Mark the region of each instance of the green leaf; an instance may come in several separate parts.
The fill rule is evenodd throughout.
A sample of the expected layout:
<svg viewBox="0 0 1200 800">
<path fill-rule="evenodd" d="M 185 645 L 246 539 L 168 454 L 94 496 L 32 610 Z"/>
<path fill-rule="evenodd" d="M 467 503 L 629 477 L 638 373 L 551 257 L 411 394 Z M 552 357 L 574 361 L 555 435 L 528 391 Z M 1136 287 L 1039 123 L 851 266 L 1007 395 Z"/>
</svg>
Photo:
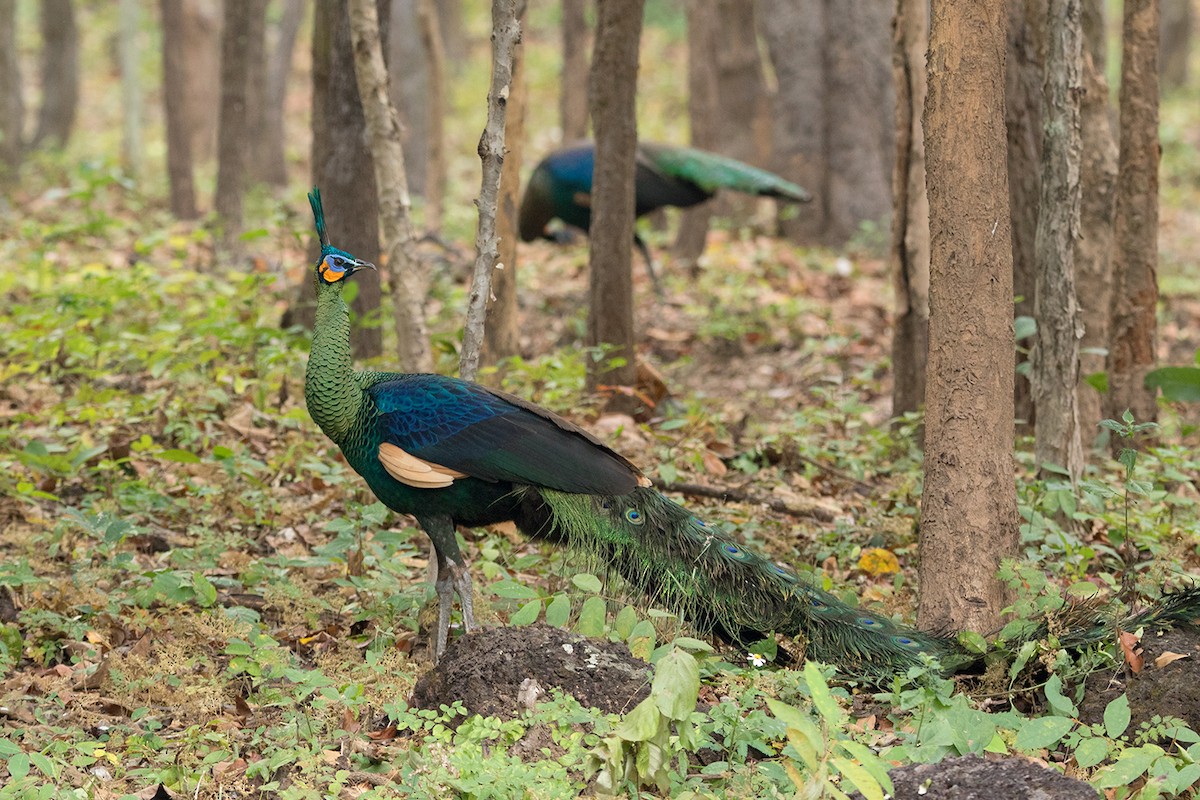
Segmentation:
<svg viewBox="0 0 1200 800">
<path fill-rule="evenodd" d="M 1056 674 L 1050 677 L 1045 687 L 1045 693 L 1050 706 L 1055 715 L 1066 717 L 1075 717 L 1079 715 L 1074 703 L 1061 693 L 1062 679 Z"/>
<path fill-rule="evenodd" d="M 1148 748 L 1131 748 L 1124 751 L 1116 762 L 1100 770 L 1093 781 L 1093 785 L 1101 789 L 1129 785 L 1146 771 L 1157 757 L 1162 754 L 1160 749 L 1157 753 Z"/>
<path fill-rule="evenodd" d="M 653 697 L 648 697 L 640 703 L 621 720 L 614 730 L 614 734 L 624 740 L 632 742 L 648 741 L 658 732 L 662 719 Z"/>
<path fill-rule="evenodd" d="M 957 638 L 960 644 L 970 652 L 982 654 L 987 652 L 988 647 L 986 639 L 979 633 L 972 631 L 963 631 L 958 634 Z"/>
<path fill-rule="evenodd" d="M 541 599 L 536 599 L 526 603 L 514 614 L 510 618 L 510 624 L 514 626 L 521 626 L 531 624 L 537 620 L 542 608 L 542 603 Z"/>
<path fill-rule="evenodd" d="M 1017 749 L 1030 752 L 1050 747 L 1058 742 L 1074 727 L 1075 723 L 1073 719 L 1056 716 L 1050 716 L 1028 720 L 1018 732 L 1014 744 Z"/>
<path fill-rule="evenodd" d="M 1126 694 L 1122 694 L 1115 698 L 1106 706 L 1103 717 L 1105 729 L 1108 736 L 1114 739 L 1124 734 L 1130 722 L 1131 716 L 1129 701 Z"/>
<path fill-rule="evenodd" d="M 595 596 L 586 598 L 581 607 L 578 620 L 574 630 L 581 635 L 592 637 L 599 637 L 604 634 L 607 608 L 606 602 L 600 597 Z"/>
<path fill-rule="evenodd" d="M 207 608 L 213 606 L 217 600 L 217 589 L 206 576 L 198 572 L 193 574 L 193 578 L 192 583 L 197 602 L 203 607 Z"/>
<path fill-rule="evenodd" d="M 868 800 L 884 800 L 885 795 L 883 789 L 877 781 L 861 766 L 848 759 L 840 757 L 832 757 L 829 762 Z"/>
<path fill-rule="evenodd" d="M 1016 341 L 1020 341 L 1036 334 L 1037 330 L 1037 323 L 1035 318 L 1030 316 L 1017 316 L 1014 320 L 1014 336 Z"/>
<path fill-rule="evenodd" d="M 1173 402 L 1200 402 L 1200 367 L 1161 367 L 1146 374 L 1144 381 L 1145 387 L 1149 389 L 1159 389 L 1166 400 Z"/>
<path fill-rule="evenodd" d="M 201 459 L 196 454 L 180 449 L 165 449 L 158 456 L 164 460 L 181 463 L 200 463 Z"/>
<path fill-rule="evenodd" d="M 574 586 L 583 591 L 597 594 L 601 592 L 602 588 L 602 583 L 598 577 L 589 573 L 582 573 L 573 575 L 572 582 Z"/>
<path fill-rule="evenodd" d="M 676 648 L 660 660 L 656 668 L 651 690 L 651 694 L 662 714 L 674 720 L 686 720 L 695 709 L 699 690 L 699 668 L 695 657 L 683 650 Z"/>
<path fill-rule="evenodd" d="M 491 590 L 496 596 L 509 599 L 522 600 L 528 600 L 538 598 L 538 592 L 532 588 L 511 580 L 504 580 L 492 585 Z"/>
<path fill-rule="evenodd" d="M 30 761 L 29 756 L 22 752 L 12 756 L 8 760 L 7 767 L 10 779 L 15 781 L 19 781 L 26 777 L 30 768 Z"/>
<path fill-rule="evenodd" d="M 546 622 L 549 626 L 562 628 L 565 627 L 569 619 L 571 607 L 570 602 L 565 594 L 560 593 L 554 596 L 546 609 Z"/>
<path fill-rule="evenodd" d="M 1075 751 L 1075 758 L 1078 766 L 1085 769 L 1095 766 L 1105 759 L 1109 755 L 1110 744 L 1107 739 L 1100 737 L 1091 737 L 1082 740 Z"/>
<path fill-rule="evenodd" d="M 839 728 L 844 713 L 833 697 L 821 672 L 814 662 L 808 660 L 804 667 L 804 678 L 815 707 L 828 724 Z"/>
<path fill-rule="evenodd" d="M 615 617 L 613 623 L 613 632 L 618 639 L 622 641 L 628 641 L 638 621 L 637 611 L 631 606 L 627 605 L 620 610 Z"/>
</svg>

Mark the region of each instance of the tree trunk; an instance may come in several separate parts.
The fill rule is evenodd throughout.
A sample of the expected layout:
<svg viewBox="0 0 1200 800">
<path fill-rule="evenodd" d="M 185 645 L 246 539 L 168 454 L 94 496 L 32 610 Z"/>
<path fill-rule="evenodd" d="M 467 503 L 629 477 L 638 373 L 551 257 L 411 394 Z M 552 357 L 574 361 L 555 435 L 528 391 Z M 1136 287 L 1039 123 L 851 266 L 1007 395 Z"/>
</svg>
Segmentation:
<svg viewBox="0 0 1200 800">
<path fill-rule="evenodd" d="M 893 375 L 893 416 L 915 411 L 924 405 L 929 341 L 929 203 L 926 188 L 925 150 L 922 115 L 926 97 L 926 73 L 925 56 L 928 45 L 928 22 L 926 0 L 898 0 L 893 36 L 893 80 L 896 97 L 896 156 L 893 173 L 894 216 L 892 227 L 892 269 L 896 305 L 892 347 Z"/>
<path fill-rule="evenodd" d="M 588 46 L 589 32 L 586 19 L 587 0 L 562 0 L 562 43 L 563 59 L 561 71 L 560 102 L 560 116 L 562 132 L 562 142 L 566 144 L 586 138 L 588 126 Z"/>
<path fill-rule="evenodd" d="M 1115 249 L 1113 311 L 1108 362 L 1109 384 L 1108 416 L 1118 419 L 1127 408 L 1139 422 L 1155 422 L 1157 415 L 1155 391 L 1144 387 L 1145 374 L 1155 367 L 1157 337 L 1156 314 L 1158 291 L 1156 276 L 1158 221 L 1159 106 L 1158 68 L 1159 0 L 1126 0 L 1124 7 L 1120 117 L 1119 164 L 1114 225 Z"/>
<path fill-rule="evenodd" d="M 1012 256 L 1007 184 L 1003 94 L 1007 17 L 1005 0 L 983 0 L 973 3 L 932 0 L 925 129 L 931 238 L 930 347 L 926 403 L 925 478 L 920 527 L 920 623 L 923 629 L 993 631 L 998 625 L 1008 594 L 996 575 L 1002 558 L 1017 554 L 1019 528 L 1013 475 Z"/>
<path fill-rule="evenodd" d="M 183 35 L 181 45 L 183 52 L 180 59 L 186 66 L 184 99 L 180 100 L 184 105 L 187 128 L 191 133 L 191 151 L 196 164 L 212 161 L 216 152 L 218 116 L 214 111 L 220 105 L 220 64 L 222 21 L 223 17 L 221 0 L 176 0 L 181 7 Z"/>
<path fill-rule="evenodd" d="M 340 211 L 329 220 L 329 239 L 357 257 L 378 263 L 380 254 L 378 199 L 370 150 L 364 146 L 366 135 L 364 114 L 356 82 L 346 0 L 314 2 L 313 51 L 312 169 L 314 183 L 321 188 L 327 204 L 335 204 Z M 379 325 L 362 326 L 364 316 L 377 317 L 380 306 L 380 283 L 376 274 L 366 270 L 354 277 L 358 290 L 351 306 L 357 323 L 351 335 L 355 358 L 369 358 L 382 354 L 382 337 Z M 286 322 L 312 327 L 313 307 L 311 279 L 306 275 L 298 295 L 304 301 L 291 306 Z M 380 0 L 379 19 L 381 33 L 388 30 L 386 0 Z"/>
<path fill-rule="evenodd" d="M 688 108 L 691 144 L 700 149 L 719 150 L 716 132 L 719 105 L 717 67 L 712 55 L 716 50 L 717 32 L 722 23 L 716 0 L 689 0 L 686 6 L 688 31 Z M 674 247 L 674 256 L 685 262 L 694 263 L 703 252 L 713 210 L 711 203 L 706 202 L 683 211 Z"/>
<path fill-rule="evenodd" d="M 497 214 L 498 260 L 499 267 L 492 273 L 492 299 L 488 311 L 485 332 L 485 347 L 487 358 L 494 362 L 519 353 L 518 262 L 518 213 L 520 193 L 520 173 L 522 165 L 525 113 L 528 91 L 525 70 L 524 46 L 519 44 L 514 48 L 512 83 L 506 106 L 505 133 L 506 150 L 501 172 Z"/>
<path fill-rule="evenodd" d="M 422 267 L 414 253 L 415 238 L 403 155 L 399 117 L 389 100 L 387 70 L 384 62 L 376 0 L 350 0 L 349 11 L 358 91 L 361 99 L 379 196 L 380 224 L 388 257 L 386 267 L 391 290 L 400 369 L 405 372 L 431 372 L 433 364 L 424 312 L 425 284 Z"/>
<path fill-rule="evenodd" d="M 1186 86 L 1188 82 L 1190 47 L 1195 12 L 1192 0 L 1162 0 L 1161 10 L 1160 37 L 1161 47 L 1159 60 L 1161 81 L 1164 89 L 1176 89 Z"/>
<path fill-rule="evenodd" d="M 118 7 L 119 25 L 118 45 L 121 80 L 122 112 L 122 164 L 129 174 L 135 176 L 140 175 L 143 151 L 142 128 L 142 92 L 139 71 L 139 50 L 138 46 L 139 26 L 139 9 L 136 0 L 121 0 Z"/>
<path fill-rule="evenodd" d="M 0 183 L 6 184 L 15 182 L 20 164 L 23 147 L 23 126 L 24 110 L 16 34 L 16 0 L 0 0 Z"/>
<path fill-rule="evenodd" d="M 392 0 L 388 64 L 391 102 L 398 110 L 402 122 L 403 144 L 410 191 L 424 198 L 429 169 L 430 121 L 429 59 L 421 34 L 417 10 L 417 0 Z"/>
<path fill-rule="evenodd" d="M 1080 0 L 1049 0 L 1046 28 L 1045 79 L 1042 103 L 1043 132 L 1041 193 L 1036 243 L 1036 286 L 1035 315 L 1038 325 L 1032 356 L 1031 384 L 1037 413 L 1035 427 L 1035 456 L 1039 470 L 1050 464 L 1066 469 L 1073 484 L 1081 477 L 1084 465 L 1077 397 L 1081 328 L 1076 297 L 1074 258 L 1079 232 L 1081 135 L 1080 118 L 1082 35 Z"/>
<path fill-rule="evenodd" d="M 425 183 L 425 229 L 435 235 L 440 233 L 442 225 L 446 178 L 445 136 L 444 129 L 446 84 L 445 77 L 445 65 L 446 59 L 438 14 L 432 0 L 417 0 L 417 11 L 423 46 L 428 65 L 428 150 L 427 173 Z"/>
<path fill-rule="evenodd" d="M 1042 59 L 1041 55 L 1040 30 L 1045 17 L 1045 0 L 1008 0 L 1009 26 L 1005 100 L 1008 159 L 1009 200 L 1012 217 L 1013 280 L 1015 299 L 1014 312 L 1016 316 L 1033 318 L 1035 314 L 1035 246 L 1039 211 L 1042 125 L 1041 114 Z M 1035 414 L 1030 383 L 1027 377 L 1018 373 L 1015 380 L 1015 412 L 1018 426 L 1031 432 Z M 1025 361 L 1025 356 L 1017 352 L 1014 359 L 1018 364 Z"/>
<path fill-rule="evenodd" d="M 223 248 L 239 250 L 239 238 L 243 228 L 243 201 L 246 190 L 252 136 L 259 134 L 251 118 L 251 105 L 248 87 L 255 72 L 252 62 L 260 59 L 264 40 L 266 0 L 247 0 L 226 3 L 221 56 L 221 99 L 218 135 L 218 169 L 214 207 L 220 219 Z"/>
<path fill-rule="evenodd" d="M 185 22 L 184 5 L 176 0 L 160 0 L 162 22 L 163 98 L 166 133 L 167 165 L 171 211 L 177 219 L 190 220 L 198 216 L 195 194 L 192 155 L 192 133 L 187 124 L 186 76 L 188 68 L 184 58 L 186 52 L 184 48 Z"/>
<path fill-rule="evenodd" d="M 267 78 L 262 114 L 262 134 L 253 139 L 262 146 L 255 159 L 254 174 L 259 181 L 277 187 L 287 187 L 287 174 L 284 121 L 284 112 L 295 45 L 306 7 L 306 0 L 284 0 L 284 5 L 269 63 L 266 68 Z"/>
<path fill-rule="evenodd" d="M 1075 257 L 1077 284 L 1088 288 L 1078 296 L 1084 330 L 1080 353 L 1081 382 L 1078 396 L 1081 436 L 1085 446 L 1093 445 L 1100 431 L 1098 425 L 1102 418 L 1102 395 L 1087 380 L 1088 376 L 1104 371 L 1112 300 L 1112 261 L 1113 221 L 1117 164 L 1117 146 L 1112 131 L 1109 88 L 1106 76 L 1106 33 L 1103 16 L 1102 0 L 1083 0 L 1082 12 L 1085 46 L 1083 57 L 1084 92 L 1081 100 L 1082 156 L 1080 171 L 1080 235 L 1076 242 Z"/>
<path fill-rule="evenodd" d="M 40 9 L 40 24 L 43 41 L 42 58 L 42 99 L 37 128 L 30 146 L 35 147 L 45 144 L 60 148 L 68 142 L 75 120 L 79 91 L 79 68 L 78 61 L 79 37 L 72 0 L 43 0 Z"/>
<path fill-rule="evenodd" d="M 589 104 L 596 138 L 590 235 L 588 345 L 594 348 L 606 346 L 603 359 L 588 361 L 588 389 L 595 391 L 601 386 L 633 386 L 636 380 L 636 365 L 631 268 L 631 251 L 635 214 L 636 82 L 644 0 L 605 0 L 599 3 L 594 52 L 589 85 Z M 610 405 L 631 411 L 632 398 L 617 393 L 610 398 Z"/>
</svg>

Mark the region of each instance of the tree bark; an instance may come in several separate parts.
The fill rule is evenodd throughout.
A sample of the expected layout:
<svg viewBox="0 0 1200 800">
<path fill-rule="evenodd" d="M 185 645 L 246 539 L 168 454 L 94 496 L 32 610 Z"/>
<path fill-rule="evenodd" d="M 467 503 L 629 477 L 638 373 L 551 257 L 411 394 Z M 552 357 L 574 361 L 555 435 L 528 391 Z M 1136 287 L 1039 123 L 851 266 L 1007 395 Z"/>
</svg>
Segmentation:
<svg viewBox="0 0 1200 800">
<path fill-rule="evenodd" d="M 378 199 L 371 153 L 365 145 L 366 131 L 364 114 L 357 87 L 346 0 L 323 0 L 314 4 L 313 57 L 312 167 L 314 183 L 320 187 L 328 205 L 335 203 L 339 211 L 328 220 L 330 240 L 356 256 L 379 264 L 380 250 Z M 364 271 L 354 277 L 358 291 L 352 303 L 356 324 L 351 336 L 355 358 L 369 358 L 382 354 L 382 334 L 379 325 L 362 325 L 363 317 L 377 317 L 380 306 L 380 283 L 376 273 Z M 312 292 L 310 276 L 305 276 L 299 295 L 305 302 L 293 306 L 289 315 L 291 322 L 312 326 Z M 381 0 L 378 12 L 381 33 L 387 30 L 387 0 Z"/>
<path fill-rule="evenodd" d="M 266 68 L 267 79 L 262 112 L 262 134 L 253 140 L 262 145 L 255 159 L 254 172 L 259 181 L 277 187 L 287 186 L 286 139 L 284 127 L 284 111 L 286 102 L 288 82 L 297 38 L 307 4 L 306 0 L 284 0 L 284 5 L 269 63 Z"/>
<path fill-rule="evenodd" d="M 560 122 L 562 130 L 562 142 L 566 144 L 586 138 L 588 126 L 588 46 L 589 32 L 586 19 L 587 0 L 562 0 L 562 41 L 563 61 L 561 71 L 560 102 Z"/>
<path fill-rule="evenodd" d="M 1003 95 L 1007 13 L 1005 0 L 983 0 L 973 3 L 932 0 L 925 129 L 931 238 L 930 347 L 926 404 L 925 478 L 920 527 L 920 624 L 924 629 L 990 631 L 997 628 L 1008 594 L 996 575 L 1002 559 L 1017 553 L 1018 531 L 1013 458 L 1013 398 L 1012 255 L 1007 183 Z"/>
<path fill-rule="evenodd" d="M 487 121 L 477 148 L 482 164 L 481 191 L 478 199 L 479 219 L 476 240 L 476 254 L 468 305 L 459 370 L 460 377 L 471 380 L 475 379 L 483 346 L 486 307 L 491 295 L 491 278 L 498 261 L 497 210 L 500 201 L 501 175 L 504 158 L 508 100 L 512 93 L 515 54 L 521 40 L 521 20 L 524 14 L 525 3 L 520 0 L 492 0 L 492 59 L 491 80 L 487 101 Z"/>
<path fill-rule="evenodd" d="M 119 24 L 118 48 L 121 78 L 122 118 L 122 164 L 129 175 L 138 176 L 141 171 L 143 149 L 142 130 L 142 91 L 138 67 L 139 59 L 138 37 L 139 33 L 139 10 L 136 0 L 120 0 L 118 8 Z"/>
<path fill-rule="evenodd" d="M 166 132 L 167 168 L 171 211 L 177 219 L 190 220 L 198 216 L 194 185 L 192 151 L 192 133 L 187 123 L 186 77 L 188 66 L 184 59 L 185 15 L 183 5 L 175 0 L 160 0 L 162 22 L 163 98 Z"/>
<path fill-rule="evenodd" d="M 1105 353 L 1108 345 L 1112 296 L 1112 260 L 1113 222 L 1117 168 L 1117 147 L 1112 128 L 1109 87 L 1106 77 L 1107 52 L 1102 0 L 1083 0 L 1083 25 L 1086 45 L 1083 57 L 1084 93 L 1081 102 L 1082 139 L 1080 235 L 1076 243 L 1075 262 L 1078 285 L 1088 287 L 1078 297 L 1084 330 L 1080 353 L 1081 382 L 1079 393 L 1080 428 L 1084 446 L 1092 445 L 1100 432 L 1098 425 L 1103 417 L 1102 396 L 1087 380 L 1088 376 L 1105 371 Z"/>
<path fill-rule="evenodd" d="M 1156 311 L 1158 296 L 1156 273 L 1157 262 L 1159 141 L 1158 137 L 1159 97 L 1158 62 L 1159 0 L 1126 0 L 1124 9 L 1119 126 L 1120 130 L 1119 159 L 1114 227 L 1115 247 L 1113 310 L 1108 362 L 1109 384 L 1108 416 L 1118 419 L 1127 408 L 1139 422 L 1155 422 L 1157 415 L 1155 391 L 1144 387 L 1145 374 L 1155 367 L 1157 338 Z"/>
<path fill-rule="evenodd" d="M 182 16 L 181 62 L 186 65 L 185 88 L 181 102 L 185 109 L 186 126 L 191 136 L 191 153 L 196 164 L 207 162 L 215 158 L 219 115 L 213 112 L 220 105 L 220 64 L 222 21 L 222 0 L 176 0 L 181 7 L 178 11 Z"/>
<path fill-rule="evenodd" d="M 915 411 L 924 405 L 929 341 L 929 282 L 930 278 L 929 203 L 926 188 L 925 148 L 922 115 L 927 91 L 925 56 L 928 45 L 928 22 L 926 0 L 897 0 L 896 19 L 893 32 L 893 79 L 896 97 L 896 154 L 893 173 L 894 210 L 891 257 L 896 305 L 892 347 L 893 375 L 893 416 Z"/>
<path fill-rule="evenodd" d="M 6 184 L 15 182 L 19 168 L 23 147 L 23 126 L 24 110 L 16 34 L 16 0 L 0 0 L 0 183 Z"/>
<path fill-rule="evenodd" d="M 1190 43 L 1192 36 L 1195 12 L 1192 0 L 1162 0 L 1160 27 L 1160 55 L 1159 60 L 1161 81 L 1163 89 L 1177 89 L 1187 85 L 1189 74 Z"/>
<path fill-rule="evenodd" d="M 423 46 L 428 65 L 428 154 L 425 188 L 425 229 L 435 235 L 440 233 L 442 225 L 447 168 L 446 164 L 444 123 L 446 86 L 445 77 L 445 66 L 446 58 L 438 14 L 432 0 L 417 0 L 417 12 Z"/>
<path fill-rule="evenodd" d="M 41 65 L 42 81 L 42 100 L 37 127 L 31 146 L 36 147 L 46 144 L 59 149 L 66 144 L 73 128 L 78 103 L 79 85 L 79 69 L 78 60 L 79 38 L 72 0 L 43 0 L 40 9 L 40 24 L 43 41 Z"/>
<path fill-rule="evenodd" d="M 421 35 L 416 0 L 392 0 L 388 64 L 391 102 L 398 110 L 402 122 L 403 144 L 410 191 L 424 198 L 429 167 L 430 121 L 429 58 Z"/>
<path fill-rule="evenodd" d="M 688 109 L 691 144 L 695 147 L 707 150 L 719 150 L 716 134 L 719 104 L 718 95 L 718 72 L 713 54 L 716 50 L 717 32 L 721 24 L 716 0 L 689 0 L 686 6 L 688 33 Z M 703 252 L 713 210 L 711 203 L 706 202 L 682 212 L 679 228 L 673 248 L 675 256 L 682 261 L 694 263 Z"/>
<path fill-rule="evenodd" d="M 243 228 L 243 201 L 247 186 L 248 159 L 251 148 L 251 137 L 258 132 L 251 119 L 251 106 L 248 88 L 256 71 L 252 63 L 260 58 L 264 40 L 266 0 L 247 0 L 226 3 L 222 42 L 221 67 L 221 100 L 218 133 L 218 168 L 214 207 L 220 219 L 223 247 L 239 250 L 239 238 Z"/>
<path fill-rule="evenodd" d="M 631 259 L 635 207 L 636 91 L 639 43 L 643 18 L 644 0 L 605 0 L 599 3 L 593 60 L 589 80 L 589 104 L 596 139 L 592 202 L 592 223 L 590 228 L 588 345 L 593 348 L 606 347 L 603 357 L 588 361 L 588 388 L 594 391 L 603 386 L 633 386 L 636 380 L 636 356 L 634 334 Z M 610 399 L 610 406 L 631 410 L 632 397 L 615 393 Z"/>
<path fill-rule="evenodd" d="M 1036 242 L 1036 280 L 1035 315 L 1038 325 L 1032 355 L 1031 385 L 1037 414 L 1035 425 L 1035 457 L 1039 470 L 1053 464 L 1066 470 L 1073 484 L 1080 479 L 1084 466 L 1077 395 L 1079 376 L 1079 353 L 1082 331 L 1076 297 L 1074 258 L 1079 233 L 1081 136 L 1080 116 L 1082 37 L 1080 0 L 1049 0 L 1046 28 L 1045 79 L 1042 102 L 1043 135 L 1041 191 Z"/>
<path fill-rule="evenodd" d="M 493 362 L 519 353 L 518 262 L 518 213 L 520 193 L 520 175 L 522 164 L 525 114 L 528 92 L 525 70 L 524 46 L 518 43 L 513 52 L 512 82 L 505 113 L 505 137 L 506 149 L 501 172 L 497 213 L 498 265 L 492 276 L 492 296 L 487 315 L 488 323 L 485 329 L 485 350 L 487 358 Z"/>
<path fill-rule="evenodd" d="M 1005 107 L 1008 144 L 1008 178 L 1012 227 L 1014 316 L 1034 318 L 1035 313 L 1036 280 L 1035 275 L 1035 247 L 1039 209 L 1042 129 L 1041 108 L 1042 64 L 1040 30 L 1045 18 L 1045 0 L 1008 0 L 1009 28 L 1006 73 Z M 1035 414 L 1030 383 L 1027 377 L 1018 373 L 1015 379 L 1015 412 L 1019 427 L 1031 432 Z M 1015 353 L 1015 363 L 1026 361 L 1023 353 Z"/>
<path fill-rule="evenodd" d="M 388 79 L 383 54 L 376 0 L 349 0 L 349 12 L 358 92 L 361 99 L 379 196 L 378 201 L 380 225 L 388 257 L 386 267 L 391 291 L 400 370 L 406 372 L 431 372 L 433 364 L 424 312 L 425 284 L 422 266 L 414 253 L 414 233 L 401 138 L 399 117 L 388 97 Z"/>
</svg>

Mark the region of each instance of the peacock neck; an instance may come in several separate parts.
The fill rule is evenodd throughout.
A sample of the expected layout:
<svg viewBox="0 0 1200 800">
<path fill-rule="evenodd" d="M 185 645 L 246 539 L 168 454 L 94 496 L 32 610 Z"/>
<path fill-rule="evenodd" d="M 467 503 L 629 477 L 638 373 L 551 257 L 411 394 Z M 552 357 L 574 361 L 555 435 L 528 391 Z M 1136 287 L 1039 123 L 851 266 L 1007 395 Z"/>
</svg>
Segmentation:
<svg viewBox="0 0 1200 800">
<path fill-rule="evenodd" d="M 318 281 L 316 312 L 312 345 L 306 371 L 305 396 L 309 413 L 325 434 L 339 444 L 349 432 L 363 403 L 363 393 L 354 373 L 350 337 L 350 316 L 339 285 L 327 285 Z"/>
</svg>

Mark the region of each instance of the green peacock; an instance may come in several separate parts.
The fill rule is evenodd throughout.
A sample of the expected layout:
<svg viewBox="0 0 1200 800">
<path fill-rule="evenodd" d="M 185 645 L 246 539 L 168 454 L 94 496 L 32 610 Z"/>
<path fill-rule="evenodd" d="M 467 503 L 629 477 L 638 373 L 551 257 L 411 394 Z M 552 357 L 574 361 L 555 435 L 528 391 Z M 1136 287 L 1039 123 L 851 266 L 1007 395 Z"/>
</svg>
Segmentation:
<svg viewBox="0 0 1200 800">
<path fill-rule="evenodd" d="M 446 646 L 454 595 L 459 596 L 464 628 L 475 628 L 470 573 L 455 536 L 456 528 L 512 521 L 527 536 L 584 550 L 646 597 L 733 645 L 746 646 L 778 632 L 804 641 L 806 657 L 837 665 L 846 674 L 878 682 L 923 661 L 922 654 L 935 655 L 948 673 L 963 669 L 978 660 L 951 637 L 931 635 L 897 625 L 886 617 L 844 604 L 804 575 L 744 548 L 719 527 L 706 522 L 658 492 L 636 466 L 579 427 L 520 398 L 473 383 L 442 376 L 353 370 L 350 340 L 350 316 L 342 291 L 352 273 L 375 266 L 329 244 L 319 192 L 309 194 L 322 250 L 315 271 L 317 299 L 314 335 L 306 373 L 305 396 L 310 415 L 382 502 L 392 510 L 415 517 L 436 550 L 438 614 L 433 646 L 439 658 Z M 1200 591 L 1190 589 L 1123 623 L 1127 627 L 1167 625 L 1197 615 Z M 1112 628 L 1096 618 L 1060 638 L 1084 643 Z"/>
</svg>

